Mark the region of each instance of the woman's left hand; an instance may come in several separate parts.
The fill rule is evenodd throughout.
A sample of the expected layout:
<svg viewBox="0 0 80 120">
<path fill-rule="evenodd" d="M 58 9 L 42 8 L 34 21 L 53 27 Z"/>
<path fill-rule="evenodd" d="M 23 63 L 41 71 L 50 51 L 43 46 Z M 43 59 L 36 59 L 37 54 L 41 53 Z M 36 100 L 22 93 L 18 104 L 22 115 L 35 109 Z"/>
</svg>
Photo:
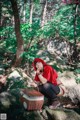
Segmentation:
<svg viewBox="0 0 80 120">
<path fill-rule="evenodd" d="M 37 68 L 36 74 L 39 75 L 41 74 L 40 70 L 38 69 Z"/>
</svg>

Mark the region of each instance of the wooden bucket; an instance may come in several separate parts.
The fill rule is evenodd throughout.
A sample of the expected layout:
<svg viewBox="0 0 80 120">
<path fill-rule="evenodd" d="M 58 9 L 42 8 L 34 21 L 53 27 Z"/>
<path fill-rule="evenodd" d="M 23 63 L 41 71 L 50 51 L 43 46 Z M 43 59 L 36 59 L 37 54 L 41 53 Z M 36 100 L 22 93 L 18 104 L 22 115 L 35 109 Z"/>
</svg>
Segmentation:
<svg viewBox="0 0 80 120">
<path fill-rule="evenodd" d="M 44 97 L 39 91 L 27 89 L 24 89 L 21 91 L 21 95 L 20 100 L 23 104 L 24 108 L 28 110 L 41 110 L 42 107 L 44 102 Z"/>
</svg>

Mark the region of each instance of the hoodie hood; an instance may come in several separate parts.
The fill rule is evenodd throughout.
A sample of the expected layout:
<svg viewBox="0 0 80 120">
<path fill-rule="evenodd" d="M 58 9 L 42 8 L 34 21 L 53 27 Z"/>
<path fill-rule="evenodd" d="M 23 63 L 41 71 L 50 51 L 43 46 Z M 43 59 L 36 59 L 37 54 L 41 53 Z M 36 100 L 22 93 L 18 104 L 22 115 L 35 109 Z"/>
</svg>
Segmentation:
<svg viewBox="0 0 80 120">
<path fill-rule="evenodd" d="M 48 65 L 46 64 L 48 63 L 44 62 L 45 61 L 39 58 L 35 58 L 32 64 L 32 65 L 34 68 L 35 71 L 36 69 L 36 64 L 37 62 L 41 62 L 43 65 L 44 66 Z"/>
</svg>

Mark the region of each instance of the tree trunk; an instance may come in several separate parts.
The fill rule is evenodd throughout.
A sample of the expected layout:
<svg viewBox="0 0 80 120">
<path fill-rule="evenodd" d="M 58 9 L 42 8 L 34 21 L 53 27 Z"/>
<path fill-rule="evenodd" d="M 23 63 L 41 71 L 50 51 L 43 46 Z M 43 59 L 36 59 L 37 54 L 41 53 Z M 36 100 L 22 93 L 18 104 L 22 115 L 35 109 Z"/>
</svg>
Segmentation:
<svg viewBox="0 0 80 120">
<path fill-rule="evenodd" d="M 44 0 L 42 4 L 42 8 L 41 21 L 41 27 L 43 28 L 45 24 L 45 20 L 47 8 L 47 0 Z"/>
<path fill-rule="evenodd" d="M 0 1 L 0 25 L 1 27 L 1 22 L 2 10 L 2 3 Z"/>
<path fill-rule="evenodd" d="M 24 45 L 23 47 L 24 44 L 20 30 L 20 22 L 18 9 L 16 0 L 10 0 L 12 7 L 14 17 L 15 27 L 15 31 L 17 42 L 17 46 L 16 59 L 14 66 L 16 67 L 17 66 L 20 64 L 22 59 L 20 55 L 24 52 Z"/>
<path fill-rule="evenodd" d="M 77 28 L 76 30 L 77 26 L 77 22 L 78 10 L 78 4 L 75 4 L 75 6 L 73 6 L 73 12 L 74 18 L 73 23 L 74 29 L 73 27 L 74 31 L 73 35 L 74 39 L 73 37 L 74 41 L 74 43 L 70 43 L 70 52 L 71 50 L 70 62 L 73 66 L 74 64 L 75 69 L 77 66 L 77 64 L 79 60 L 79 52 L 77 48 Z M 75 13 L 74 14 L 74 12 L 75 12 Z"/>
<path fill-rule="evenodd" d="M 76 26 L 77 28 L 77 22 L 78 10 L 78 5 L 76 3 L 75 8 L 74 21 L 74 44 L 73 51 L 73 55 L 72 55 L 75 62 L 77 62 L 78 53 L 77 50 L 77 46 L 76 43 L 77 45 L 76 39 L 77 35 L 77 31 Z"/>
<path fill-rule="evenodd" d="M 26 6 L 27 0 L 24 0 L 23 11 L 23 23 L 26 23 Z"/>
<path fill-rule="evenodd" d="M 32 20 L 33 10 L 33 0 L 30 0 L 30 24 L 32 24 Z"/>
<path fill-rule="evenodd" d="M 2 4 L 0 0 L 0 29 L 2 25 L 1 22 L 3 21 L 1 20 L 2 16 L 1 18 L 2 14 Z M 1 41 L 1 37 L 0 35 L 0 39 Z"/>
</svg>

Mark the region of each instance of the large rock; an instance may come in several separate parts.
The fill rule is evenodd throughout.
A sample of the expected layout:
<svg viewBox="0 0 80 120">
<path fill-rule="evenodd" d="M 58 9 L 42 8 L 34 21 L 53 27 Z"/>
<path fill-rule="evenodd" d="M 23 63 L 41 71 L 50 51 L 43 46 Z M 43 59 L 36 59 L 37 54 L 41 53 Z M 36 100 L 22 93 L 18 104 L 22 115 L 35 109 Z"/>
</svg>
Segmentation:
<svg viewBox="0 0 80 120">
<path fill-rule="evenodd" d="M 26 115 L 27 119 L 28 120 L 43 120 L 45 119 L 41 116 L 40 111 L 29 111 L 31 112 L 26 112 L 27 117 Z"/>
<path fill-rule="evenodd" d="M 10 107 L 11 103 L 16 101 L 16 98 L 12 96 L 9 92 L 2 92 L 0 95 L 0 108 L 2 108 L 6 109 L 4 108 L 8 109 Z"/>
<path fill-rule="evenodd" d="M 80 120 L 80 115 L 78 115 L 75 111 L 66 109 L 60 109 L 52 110 L 47 108 L 46 111 L 48 115 L 49 115 L 52 120 Z"/>
<path fill-rule="evenodd" d="M 76 103 L 80 102 L 80 84 L 77 84 L 75 79 L 76 77 L 73 72 L 67 71 L 64 72 L 59 74 L 59 78 L 58 78 L 63 84 L 66 88 L 67 89 L 67 93 L 63 95 L 66 97 L 68 97 L 73 101 L 71 102 L 78 104 Z"/>
<path fill-rule="evenodd" d="M 14 79 L 18 78 L 22 78 L 18 71 L 16 70 L 14 70 L 9 76 L 8 78 L 16 78 Z"/>
<path fill-rule="evenodd" d="M 61 41 L 58 39 L 54 39 L 56 40 L 50 40 L 47 46 L 47 49 L 50 54 L 55 55 L 56 59 L 60 61 L 65 64 L 68 60 L 67 59 L 67 55 L 70 55 L 70 48 L 69 44 L 65 41 Z"/>
</svg>

